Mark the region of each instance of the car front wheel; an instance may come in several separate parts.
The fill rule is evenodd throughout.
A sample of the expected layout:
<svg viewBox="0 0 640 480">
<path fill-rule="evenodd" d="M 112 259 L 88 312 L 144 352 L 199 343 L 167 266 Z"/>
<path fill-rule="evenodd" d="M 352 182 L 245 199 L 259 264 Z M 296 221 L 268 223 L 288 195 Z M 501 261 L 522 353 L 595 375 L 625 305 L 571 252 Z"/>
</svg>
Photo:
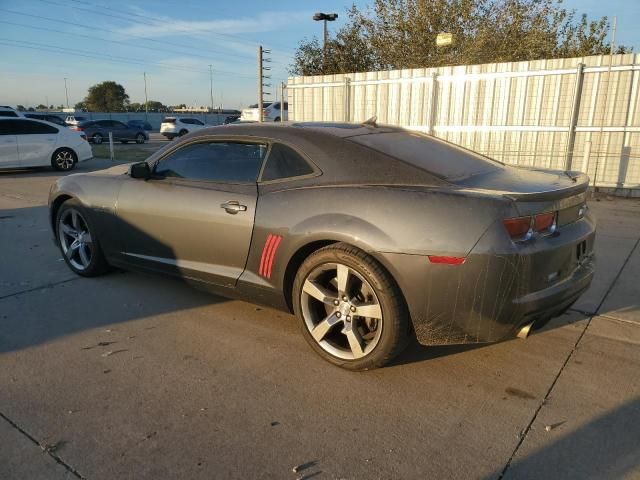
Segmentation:
<svg viewBox="0 0 640 480">
<path fill-rule="evenodd" d="M 72 271 L 79 275 L 89 277 L 101 275 L 109 269 L 93 227 L 88 216 L 78 202 L 74 200 L 66 200 L 58 211 L 56 219 L 57 238 L 64 260 Z"/>
<path fill-rule="evenodd" d="M 293 304 L 295 312 L 301 321 L 302 334 L 314 350 L 325 359 L 334 364 L 350 370 L 367 370 L 385 365 L 401 352 L 406 345 L 409 328 L 409 317 L 401 292 L 391 277 L 375 259 L 355 247 L 340 243 L 317 250 L 303 262 L 295 278 L 293 292 Z"/>
<path fill-rule="evenodd" d="M 99 133 L 97 133 L 93 135 L 92 139 L 94 144 L 102 144 L 103 140 L 103 136 Z"/>
<path fill-rule="evenodd" d="M 142 134 L 140 133 L 136 135 L 135 139 L 137 144 L 144 144 L 145 142 L 145 136 Z"/>
</svg>

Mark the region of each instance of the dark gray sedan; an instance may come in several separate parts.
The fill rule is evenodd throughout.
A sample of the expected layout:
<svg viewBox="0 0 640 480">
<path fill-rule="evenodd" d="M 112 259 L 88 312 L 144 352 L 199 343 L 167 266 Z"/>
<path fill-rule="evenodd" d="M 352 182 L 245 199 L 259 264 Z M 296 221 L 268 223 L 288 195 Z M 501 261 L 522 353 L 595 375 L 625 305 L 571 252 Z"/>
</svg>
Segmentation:
<svg viewBox="0 0 640 480">
<path fill-rule="evenodd" d="M 50 219 L 57 242 L 70 269 L 82 276 L 100 275 L 115 267 L 172 275 L 221 295 L 245 299 L 297 314 L 304 337 L 318 354 L 336 365 L 355 370 L 381 367 L 401 352 L 410 336 L 427 345 L 491 342 L 527 335 L 531 329 L 566 311 L 589 286 L 592 281 L 595 222 L 586 204 L 588 177 L 577 172 L 545 171 L 508 166 L 430 136 L 373 124 L 253 124 L 212 127 L 189 134 L 160 150 L 143 162 L 59 178 L 49 194 Z"/>
<path fill-rule="evenodd" d="M 71 129 L 84 132 L 86 134 L 89 141 L 96 144 L 100 144 L 109 139 L 109 133 L 111 133 L 114 141 L 118 141 L 126 144 L 130 141 L 134 141 L 139 144 L 142 144 L 149 140 L 149 135 L 143 126 L 136 124 L 132 125 L 128 125 L 122 122 L 113 120 L 94 120 L 81 122 Z"/>
</svg>

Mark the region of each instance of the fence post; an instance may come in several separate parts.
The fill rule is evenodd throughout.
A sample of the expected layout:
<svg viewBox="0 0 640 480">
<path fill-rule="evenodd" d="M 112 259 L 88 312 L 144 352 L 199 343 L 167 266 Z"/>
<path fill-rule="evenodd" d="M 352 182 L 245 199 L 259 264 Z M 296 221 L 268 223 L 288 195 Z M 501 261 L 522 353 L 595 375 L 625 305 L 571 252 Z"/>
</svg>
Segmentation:
<svg viewBox="0 0 640 480">
<path fill-rule="evenodd" d="M 351 120 L 350 109 L 351 81 L 350 77 L 345 77 L 344 82 L 344 122 L 350 122 Z"/>
<path fill-rule="evenodd" d="M 110 155 L 110 159 L 113 163 L 114 159 L 114 152 L 113 137 L 113 133 L 111 132 L 108 133 L 109 141 Z"/>
<path fill-rule="evenodd" d="M 437 114 L 437 79 L 438 73 L 433 71 L 431 78 L 431 96 L 429 109 L 428 120 L 428 129 L 427 133 L 430 135 L 434 135 L 434 125 L 436 120 Z"/>
<path fill-rule="evenodd" d="M 581 98 L 582 88 L 584 76 L 584 63 L 579 63 L 577 67 L 573 101 L 569 127 L 565 158 L 565 170 L 569 171 L 572 167 L 573 152 L 575 144 L 576 132 L 576 127 L 577 127 Z"/>
</svg>

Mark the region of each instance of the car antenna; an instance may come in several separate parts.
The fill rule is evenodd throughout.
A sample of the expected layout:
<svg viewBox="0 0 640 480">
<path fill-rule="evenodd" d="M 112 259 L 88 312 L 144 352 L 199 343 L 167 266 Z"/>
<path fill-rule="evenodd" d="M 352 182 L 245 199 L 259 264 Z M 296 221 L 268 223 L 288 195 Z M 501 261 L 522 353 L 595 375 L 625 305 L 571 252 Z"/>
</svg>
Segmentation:
<svg viewBox="0 0 640 480">
<path fill-rule="evenodd" d="M 377 116 L 375 115 L 373 116 L 364 122 L 363 121 L 362 125 L 369 126 L 376 128 L 377 128 Z"/>
</svg>

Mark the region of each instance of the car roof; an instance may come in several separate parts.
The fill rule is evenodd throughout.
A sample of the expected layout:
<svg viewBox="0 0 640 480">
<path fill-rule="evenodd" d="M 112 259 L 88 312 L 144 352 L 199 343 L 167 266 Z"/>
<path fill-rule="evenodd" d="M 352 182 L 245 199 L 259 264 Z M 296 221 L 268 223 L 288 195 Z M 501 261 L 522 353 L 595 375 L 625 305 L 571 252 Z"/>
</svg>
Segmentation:
<svg viewBox="0 0 640 480">
<path fill-rule="evenodd" d="M 52 123 L 44 120 L 26 117 L 0 117 L 0 121 L 23 121 L 36 122 L 44 124 L 49 126 L 54 125 L 58 127 L 62 127 L 61 125 L 55 124 Z"/>
</svg>

